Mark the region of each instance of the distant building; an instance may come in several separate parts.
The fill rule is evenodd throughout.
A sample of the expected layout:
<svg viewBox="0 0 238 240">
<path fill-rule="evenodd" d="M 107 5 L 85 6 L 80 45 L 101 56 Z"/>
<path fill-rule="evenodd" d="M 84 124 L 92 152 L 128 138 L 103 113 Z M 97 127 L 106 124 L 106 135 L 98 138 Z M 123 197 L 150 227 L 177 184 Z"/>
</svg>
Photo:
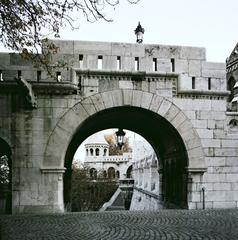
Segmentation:
<svg viewBox="0 0 238 240">
<path fill-rule="evenodd" d="M 157 210 L 162 207 L 162 206 L 159 200 L 159 194 L 160 196 L 159 190 L 160 180 L 158 159 L 152 147 L 147 142 L 143 141 L 135 141 L 133 145 L 133 163 L 132 170 L 133 168 L 134 187 L 130 210 Z"/>
<path fill-rule="evenodd" d="M 86 153 L 84 164 L 85 167 L 89 168 L 89 173 L 91 178 L 96 178 L 100 176 L 101 177 L 113 179 L 124 179 L 130 176 L 130 171 L 132 164 L 132 153 L 123 153 L 123 155 L 117 155 L 109 156 L 109 145 L 102 134 L 98 134 L 96 133 L 89 137 L 85 145 L 85 149 Z"/>
<path fill-rule="evenodd" d="M 226 63 L 227 77 L 227 88 L 230 92 L 231 93 L 229 97 L 229 106 L 228 106 L 230 111 L 238 111 L 238 42 L 230 55 L 227 59 Z M 235 126 L 237 126 L 238 121 L 236 119 L 236 123 Z"/>
</svg>

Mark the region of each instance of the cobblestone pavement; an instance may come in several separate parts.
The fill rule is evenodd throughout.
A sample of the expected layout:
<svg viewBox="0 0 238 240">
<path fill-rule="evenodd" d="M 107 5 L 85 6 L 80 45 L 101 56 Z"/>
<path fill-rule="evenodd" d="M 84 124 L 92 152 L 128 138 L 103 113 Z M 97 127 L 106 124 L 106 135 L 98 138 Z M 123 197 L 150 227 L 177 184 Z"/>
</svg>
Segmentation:
<svg viewBox="0 0 238 240">
<path fill-rule="evenodd" d="M 1 240 L 22 240 L 39 239 L 46 240 L 59 239 L 104 240 L 127 240 L 134 239 L 138 240 L 155 239 L 215 239 L 238 239 L 238 210 L 232 209 L 228 210 L 163 210 L 155 212 L 131 212 L 127 211 L 109 212 L 98 212 L 78 213 L 62 214 L 38 215 L 0 216 L 0 226 Z"/>
</svg>

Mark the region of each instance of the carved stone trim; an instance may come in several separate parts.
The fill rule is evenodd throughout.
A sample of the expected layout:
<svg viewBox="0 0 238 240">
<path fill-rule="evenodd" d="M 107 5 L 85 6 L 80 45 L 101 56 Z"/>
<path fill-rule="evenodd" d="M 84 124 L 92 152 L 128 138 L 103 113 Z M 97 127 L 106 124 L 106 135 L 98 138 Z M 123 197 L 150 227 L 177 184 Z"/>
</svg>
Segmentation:
<svg viewBox="0 0 238 240">
<path fill-rule="evenodd" d="M 24 93 L 26 101 L 27 101 L 32 108 L 37 108 L 37 102 L 35 94 L 32 88 L 32 86 L 28 81 L 21 77 L 17 77 L 19 78 L 15 78 L 15 79 L 17 83 L 20 87 L 21 88 L 23 93 Z"/>
<path fill-rule="evenodd" d="M 118 76 L 128 76 L 132 77 L 136 76 L 147 77 L 177 77 L 178 79 L 179 74 L 175 73 L 162 73 L 156 72 L 134 71 L 113 71 L 91 70 L 84 70 L 76 68 L 73 68 L 73 72 L 74 70 L 77 74 L 82 75 L 94 76 L 96 75 L 97 77 L 104 76 L 113 76 L 111 77 Z"/>
<path fill-rule="evenodd" d="M 216 91 L 198 90 L 179 90 L 177 94 L 177 97 L 180 98 L 200 99 L 212 99 L 221 100 L 225 99 L 230 95 L 230 91 Z"/>
<path fill-rule="evenodd" d="M 70 82 L 37 82 L 29 81 L 28 83 L 32 85 L 32 88 L 35 93 L 44 94 L 53 94 L 57 95 L 58 94 L 62 94 L 69 95 L 76 94 L 79 89 L 77 85 L 77 84 Z M 20 92 L 20 88 L 21 88 L 16 82 L 4 81 L 5 82 L 0 82 L 0 92 L 5 92 L 3 93 L 10 92 Z"/>
<path fill-rule="evenodd" d="M 228 116 L 238 116 L 238 112 L 233 112 L 227 111 L 226 114 Z"/>
<path fill-rule="evenodd" d="M 238 68 L 238 62 L 237 55 L 235 60 L 234 58 L 234 60 L 229 62 L 226 67 L 226 72 L 228 73 L 232 72 Z"/>
<path fill-rule="evenodd" d="M 57 174 L 61 173 L 63 174 L 65 172 L 66 168 L 51 167 L 43 167 L 40 169 L 43 174 L 53 174 L 51 173 Z"/>
<path fill-rule="evenodd" d="M 198 168 L 193 168 L 187 167 L 185 168 L 188 173 L 192 173 L 193 175 L 193 173 L 204 174 L 206 171 L 207 173 L 207 168 L 203 167 L 205 168 L 200 167 Z"/>
<path fill-rule="evenodd" d="M 50 93 L 57 94 L 68 94 L 66 95 L 76 94 L 78 89 L 78 86 L 75 84 L 71 82 L 38 82 L 33 84 L 33 89 L 37 92 L 41 94 L 46 94 Z"/>
</svg>

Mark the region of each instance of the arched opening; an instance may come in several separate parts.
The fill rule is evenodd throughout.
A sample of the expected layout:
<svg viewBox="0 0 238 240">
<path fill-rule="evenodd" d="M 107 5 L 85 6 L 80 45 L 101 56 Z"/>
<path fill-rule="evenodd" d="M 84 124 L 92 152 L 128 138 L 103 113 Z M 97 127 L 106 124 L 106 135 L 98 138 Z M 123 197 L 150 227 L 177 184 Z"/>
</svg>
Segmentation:
<svg viewBox="0 0 238 240">
<path fill-rule="evenodd" d="M 126 172 L 126 178 L 132 178 L 132 166 L 133 165 L 129 166 Z"/>
<path fill-rule="evenodd" d="M 161 183 L 160 196 L 165 205 L 169 207 L 187 208 L 187 177 L 188 157 L 184 143 L 180 135 L 170 122 L 156 113 L 142 108 L 129 106 L 125 106 L 123 107 L 116 107 L 109 109 L 103 110 L 92 115 L 82 122 L 75 133 L 68 147 L 65 157 L 65 166 L 67 170 L 64 175 L 64 200 L 66 205 L 70 200 L 70 192 L 71 187 L 70 183 L 71 173 L 71 165 L 74 154 L 80 144 L 89 136 L 98 131 L 110 128 L 118 128 L 127 129 L 137 133 L 144 137 L 151 145 L 155 151 L 159 161 L 159 171 L 161 175 Z"/>
<path fill-rule="evenodd" d="M 107 154 L 107 149 L 104 149 L 103 157 L 104 156 L 108 155 Z"/>
<path fill-rule="evenodd" d="M 230 77 L 227 84 L 227 90 L 231 91 L 230 92 L 230 94 L 228 100 L 229 102 L 232 101 L 232 100 L 234 96 L 234 86 L 236 81 L 235 80 L 233 77 Z"/>
<path fill-rule="evenodd" d="M 108 173 L 108 177 L 109 179 L 113 179 L 117 176 L 115 174 L 115 169 L 112 167 L 110 167 L 107 172 Z"/>
<path fill-rule="evenodd" d="M 96 156 L 99 156 L 99 149 L 97 147 L 95 151 L 96 152 Z"/>
<path fill-rule="evenodd" d="M 238 120 L 234 119 L 232 119 L 231 121 L 230 119 L 229 126 L 232 127 L 237 127 L 238 125 Z"/>
<path fill-rule="evenodd" d="M 90 156 L 93 156 L 93 152 L 94 152 L 92 148 L 90 150 Z"/>
<path fill-rule="evenodd" d="M 7 142 L 0 138 L 0 214 L 9 214 L 11 213 L 12 203 L 12 170 L 11 153 L 11 149 Z"/>
<path fill-rule="evenodd" d="M 118 169 L 116 172 L 116 178 L 119 179 L 120 177 L 120 171 Z"/>
<path fill-rule="evenodd" d="M 95 168 L 91 168 L 89 172 L 90 174 L 90 178 L 95 179 L 97 179 L 97 170 Z"/>
</svg>

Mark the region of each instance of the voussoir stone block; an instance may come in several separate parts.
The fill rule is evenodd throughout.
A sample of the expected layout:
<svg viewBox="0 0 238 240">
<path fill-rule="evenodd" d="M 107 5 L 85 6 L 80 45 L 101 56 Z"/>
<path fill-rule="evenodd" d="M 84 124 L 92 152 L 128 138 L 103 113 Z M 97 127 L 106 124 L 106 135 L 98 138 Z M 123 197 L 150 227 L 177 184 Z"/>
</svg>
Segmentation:
<svg viewBox="0 0 238 240">
<path fill-rule="evenodd" d="M 111 92 L 112 97 L 113 101 L 113 105 L 114 107 L 118 106 L 122 106 L 124 101 L 123 102 L 123 97 L 122 90 L 115 90 Z"/>
<path fill-rule="evenodd" d="M 100 111 L 105 109 L 105 107 L 101 94 L 98 93 L 98 94 L 93 95 L 90 97 L 97 111 Z"/>
<path fill-rule="evenodd" d="M 123 98 L 124 105 L 132 105 L 132 102 L 133 90 L 122 89 L 124 90 L 122 90 Z"/>
<path fill-rule="evenodd" d="M 143 91 L 141 105 L 142 108 L 149 109 L 153 96 L 153 95 L 152 93 L 144 92 Z"/>
<path fill-rule="evenodd" d="M 170 123 L 176 116 L 180 111 L 174 104 L 172 104 L 165 115 L 164 116 Z"/>
<path fill-rule="evenodd" d="M 143 99 L 142 100 L 143 93 L 144 92 L 140 91 L 133 90 L 132 100 L 132 104 L 133 106 L 140 107 Z"/>
<path fill-rule="evenodd" d="M 150 105 L 150 110 L 154 112 L 158 112 L 158 110 L 163 100 L 163 98 L 159 96 L 154 94 Z"/>
<path fill-rule="evenodd" d="M 94 115 L 92 114 L 96 113 L 96 109 L 93 102 L 91 98 L 87 98 L 83 99 L 80 103 L 81 103 L 83 107 L 89 115 Z"/>
<path fill-rule="evenodd" d="M 164 98 L 160 106 L 159 107 L 158 112 L 156 112 L 162 116 L 166 116 L 165 115 L 169 110 L 172 104 L 171 101 L 167 100 Z"/>
</svg>

